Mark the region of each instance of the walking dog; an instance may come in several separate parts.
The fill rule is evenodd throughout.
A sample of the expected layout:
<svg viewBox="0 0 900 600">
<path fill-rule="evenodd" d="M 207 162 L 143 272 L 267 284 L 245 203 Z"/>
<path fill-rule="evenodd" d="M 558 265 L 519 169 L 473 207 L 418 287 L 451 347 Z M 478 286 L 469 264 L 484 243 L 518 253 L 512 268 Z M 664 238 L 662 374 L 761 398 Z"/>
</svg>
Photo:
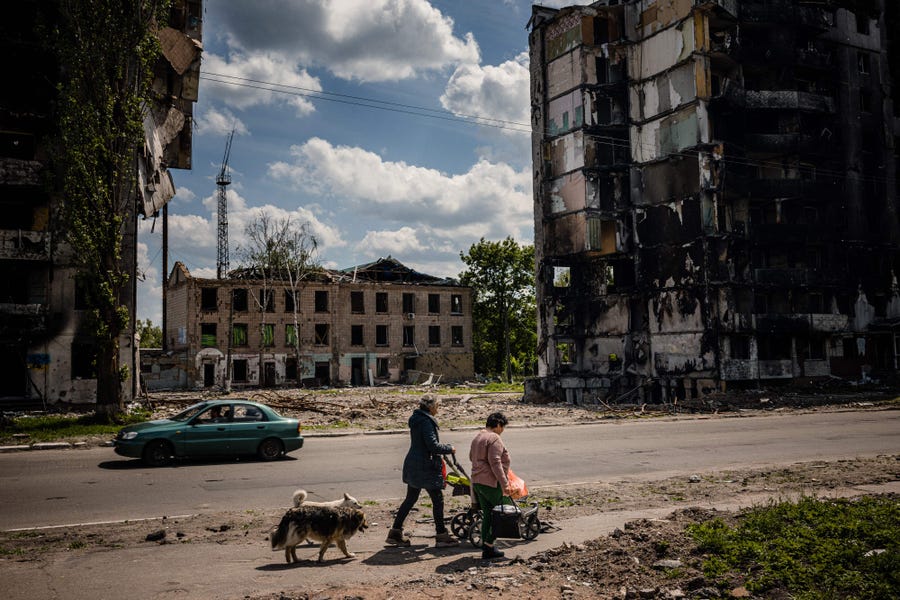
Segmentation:
<svg viewBox="0 0 900 600">
<path fill-rule="evenodd" d="M 289 509 L 282 518 L 278 526 L 271 531 L 270 538 L 272 551 L 284 549 L 286 563 L 299 562 L 296 553 L 296 547 L 307 539 L 311 539 L 321 543 L 317 562 L 321 562 L 328 547 L 334 542 L 348 559 L 356 556 L 348 551 L 346 542 L 358 532 L 364 531 L 368 526 L 365 514 L 360 509 L 344 507 L 310 506 L 302 505 Z"/>
</svg>

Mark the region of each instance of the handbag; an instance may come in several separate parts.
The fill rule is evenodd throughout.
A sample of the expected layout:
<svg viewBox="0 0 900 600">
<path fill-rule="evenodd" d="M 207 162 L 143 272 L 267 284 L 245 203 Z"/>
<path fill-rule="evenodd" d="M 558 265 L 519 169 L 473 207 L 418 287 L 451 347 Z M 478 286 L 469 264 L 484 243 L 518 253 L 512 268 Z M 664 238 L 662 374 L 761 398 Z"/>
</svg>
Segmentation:
<svg viewBox="0 0 900 600">
<path fill-rule="evenodd" d="M 521 510 L 516 504 L 501 504 L 493 507 L 491 513 L 492 532 L 495 538 L 510 538 L 517 539 L 521 537 L 520 527 L 521 517 Z"/>
</svg>

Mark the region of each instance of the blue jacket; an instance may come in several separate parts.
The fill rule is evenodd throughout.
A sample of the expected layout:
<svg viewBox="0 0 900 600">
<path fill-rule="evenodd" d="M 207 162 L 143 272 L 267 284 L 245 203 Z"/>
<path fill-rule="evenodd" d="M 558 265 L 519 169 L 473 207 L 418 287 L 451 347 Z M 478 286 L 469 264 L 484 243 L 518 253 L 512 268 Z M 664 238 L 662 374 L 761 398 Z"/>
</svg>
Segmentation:
<svg viewBox="0 0 900 600">
<path fill-rule="evenodd" d="M 435 418 L 427 412 L 421 409 L 416 409 L 408 420 L 410 431 L 411 443 L 410 448 L 404 460 L 402 474 L 403 482 L 412 487 L 429 490 L 434 489 L 442 489 L 444 484 L 442 474 L 441 455 L 452 453 L 452 445 L 440 443 L 438 433 L 439 427 Z"/>
</svg>

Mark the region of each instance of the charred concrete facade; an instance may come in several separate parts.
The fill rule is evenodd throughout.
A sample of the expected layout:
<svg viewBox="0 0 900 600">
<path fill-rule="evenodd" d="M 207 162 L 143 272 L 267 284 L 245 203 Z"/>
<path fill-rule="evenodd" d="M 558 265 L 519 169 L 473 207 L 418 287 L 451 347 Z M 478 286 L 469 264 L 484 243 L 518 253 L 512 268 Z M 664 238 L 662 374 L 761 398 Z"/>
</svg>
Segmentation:
<svg viewBox="0 0 900 600">
<path fill-rule="evenodd" d="M 880 373 L 897 373 L 900 346 L 900 237 L 897 181 L 900 123 L 891 74 L 898 72 L 900 45 L 896 3 L 879 1 L 721 0 L 610 0 L 556 10 L 535 5 L 530 23 L 530 41 L 539 357 L 539 377 L 529 383 L 527 393 L 586 403 L 594 399 L 647 402 L 694 398 L 728 387 L 836 376 L 857 380 Z"/>
<path fill-rule="evenodd" d="M 175 265 L 169 278 L 167 310 L 167 346 L 178 364 L 163 365 L 161 361 L 147 362 L 143 377 L 148 388 L 176 387 L 193 388 L 224 387 L 229 374 L 233 388 L 314 385 L 372 385 L 392 382 L 457 381 L 474 377 L 471 289 L 451 280 L 416 272 L 390 257 L 342 271 L 322 270 L 300 284 L 295 292 L 284 282 L 259 279 L 235 270 L 228 279 L 194 279 L 181 262 Z"/>
<path fill-rule="evenodd" d="M 94 349 L 89 335 L 80 327 L 85 308 L 76 293 L 75 272 L 58 213 L 60 193 L 55 184 L 49 149 L 57 129 L 54 111 L 57 84 L 62 76 L 58 61 L 39 34 L 39 22 L 52 27 L 52 3 L 35 0 L 18 0 L 6 4 L 0 44 L 6 67 L 0 98 L 0 280 L 4 281 L 0 295 L 0 407 L 40 405 L 50 403 L 90 403 L 96 401 L 96 376 L 93 365 Z M 129 368 L 130 378 L 122 385 L 126 402 L 134 395 L 137 379 L 137 346 L 134 334 L 136 295 L 137 218 L 151 216 L 175 194 L 169 170 L 191 168 L 192 106 L 197 99 L 201 48 L 202 0 L 174 0 L 168 25 L 157 29 L 163 55 L 154 69 L 153 100 L 144 117 L 145 146 L 135 165 L 138 188 L 123 220 L 122 260 L 131 278 L 124 295 L 131 325 L 120 340 L 121 363 Z"/>
</svg>

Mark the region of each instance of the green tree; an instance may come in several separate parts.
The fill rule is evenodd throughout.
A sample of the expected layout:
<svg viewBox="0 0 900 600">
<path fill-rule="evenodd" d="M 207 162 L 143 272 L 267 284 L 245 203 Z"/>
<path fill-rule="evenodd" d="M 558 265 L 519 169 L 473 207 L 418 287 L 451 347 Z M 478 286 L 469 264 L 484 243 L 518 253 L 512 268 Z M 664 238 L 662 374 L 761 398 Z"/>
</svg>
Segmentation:
<svg viewBox="0 0 900 600">
<path fill-rule="evenodd" d="M 536 311 L 534 277 L 534 248 L 530 245 L 520 245 L 510 237 L 500 242 L 487 241 L 483 238 L 459 256 L 468 268 L 458 276 L 462 284 L 473 288 L 474 349 L 476 370 L 493 374 L 504 373 L 507 381 L 511 381 L 514 362 L 523 373 L 528 373 L 535 357 L 536 339 Z"/>
<path fill-rule="evenodd" d="M 61 185 L 59 220 L 62 233 L 71 253 L 71 262 L 89 310 L 83 326 L 96 344 L 97 414 L 112 419 L 124 409 L 122 383 L 129 375 L 126 365 L 120 365 L 120 337 L 130 325 L 126 302 L 129 292 L 129 270 L 122 259 L 123 235 L 132 228 L 137 192 L 138 153 L 143 149 L 143 113 L 149 101 L 152 71 L 160 49 L 152 30 L 155 23 L 161 21 L 169 4 L 164 0 L 93 0 L 89 2 L 56 1 L 48 4 L 47 37 L 57 55 L 62 79 L 59 85 L 58 109 L 59 137 L 53 158 Z"/>
<path fill-rule="evenodd" d="M 146 319 L 143 323 L 138 319 L 136 329 L 140 336 L 140 348 L 162 348 L 163 333 L 160 326 L 154 325 L 150 319 Z"/>
</svg>

